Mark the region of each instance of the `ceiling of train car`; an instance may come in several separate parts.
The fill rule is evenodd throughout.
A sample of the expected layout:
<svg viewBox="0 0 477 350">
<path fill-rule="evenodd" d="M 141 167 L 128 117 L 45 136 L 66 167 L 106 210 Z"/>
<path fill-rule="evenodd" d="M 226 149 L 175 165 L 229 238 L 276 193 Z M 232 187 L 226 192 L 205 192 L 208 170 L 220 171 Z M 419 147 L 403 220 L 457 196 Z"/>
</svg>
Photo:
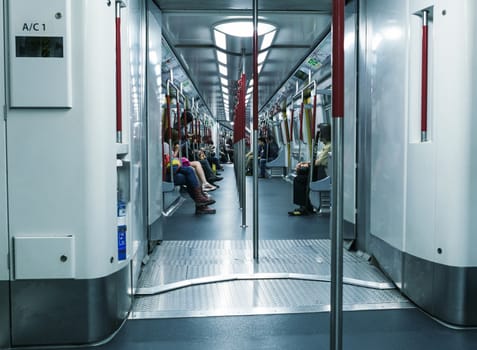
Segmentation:
<svg viewBox="0 0 477 350">
<path fill-rule="evenodd" d="M 226 120 L 228 113 L 231 119 L 235 103 L 236 87 L 243 65 L 243 57 L 245 57 L 245 71 L 248 81 L 252 76 L 252 38 L 242 38 L 226 35 L 226 50 L 219 50 L 215 41 L 214 29 L 216 25 L 236 19 L 252 18 L 252 1 L 202 0 L 154 0 L 162 12 L 163 36 L 200 93 L 209 110 L 217 120 Z M 259 5 L 259 21 L 274 25 L 276 29 L 272 44 L 268 49 L 268 54 L 259 75 L 259 107 L 263 106 L 276 92 L 297 67 L 311 52 L 329 30 L 331 19 L 331 0 L 300 1 L 280 0 L 260 0 Z M 219 51 L 227 53 L 227 77 L 222 76 L 219 70 L 217 56 Z M 229 104 L 224 106 L 224 95 L 229 95 Z M 259 47 L 264 39 L 262 35 L 259 39 Z M 227 84 L 227 90 L 221 85 Z"/>
</svg>

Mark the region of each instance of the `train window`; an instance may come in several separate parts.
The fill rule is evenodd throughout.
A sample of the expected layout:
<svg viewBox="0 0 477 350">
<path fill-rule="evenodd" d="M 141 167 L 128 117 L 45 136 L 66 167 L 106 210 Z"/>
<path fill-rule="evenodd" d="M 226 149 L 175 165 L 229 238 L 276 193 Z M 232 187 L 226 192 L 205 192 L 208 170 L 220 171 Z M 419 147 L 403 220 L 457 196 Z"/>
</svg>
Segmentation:
<svg viewBox="0 0 477 350">
<path fill-rule="evenodd" d="M 322 104 L 323 112 L 324 122 L 331 124 L 332 116 L 332 112 L 331 95 L 323 95 L 323 106 Z"/>
</svg>

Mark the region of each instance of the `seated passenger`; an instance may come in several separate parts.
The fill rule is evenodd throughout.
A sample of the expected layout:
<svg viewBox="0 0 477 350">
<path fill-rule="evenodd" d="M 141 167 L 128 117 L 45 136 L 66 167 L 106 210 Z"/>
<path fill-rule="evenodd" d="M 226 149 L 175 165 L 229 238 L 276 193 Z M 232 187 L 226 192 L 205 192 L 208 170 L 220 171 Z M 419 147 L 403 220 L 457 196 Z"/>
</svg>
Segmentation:
<svg viewBox="0 0 477 350">
<path fill-rule="evenodd" d="M 259 162 L 260 166 L 260 172 L 259 177 L 266 177 L 266 163 L 275 159 L 278 155 L 279 148 L 273 137 L 269 135 L 266 141 L 265 147 L 264 156 L 260 158 Z"/>
<path fill-rule="evenodd" d="M 198 160 L 202 166 L 203 169 L 205 174 L 207 181 L 215 186 L 215 182 L 222 181 L 223 177 L 218 176 L 213 170 L 210 165 L 210 163 L 207 158 L 205 153 L 203 150 L 199 150 L 198 155 Z"/>
<path fill-rule="evenodd" d="M 296 167 L 296 176 L 293 182 L 293 203 L 300 206 L 299 207 L 287 213 L 292 216 L 298 216 L 307 215 L 313 212 L 313 208 L 309 200 L 310 164 L 309 162 L 299 162 Z M 328 163 L 329 153 L 331 150 L 331 128 L 330 124 L 323 123 L 318 126 L 318 140 L 322 142 L 325 146 L 319 151 L 314 163 L 313 176 L 313 182 L 327 177 L 326 168 Z"/>
<path fill-rule="evenodd" d="M 252 150 L 245 155 L 245 162 L 246 175 L 249 176 L 253 175 L 253 169 L 254 155 Z M 258 142 L 257 149 L 259 157 L 259 165 L 260 163 L 260 159 L 264 157 L 265 155 L 265 138 L 261 137 L 259 139 L 258 137 Z M 260 176 L 262 174 L 259 174 L 259 178 Z"/>
<path fill-rule="evenodd" d="M 201 163 L 198 161 L 189 161 L 186 157 L 182 157 L 181 161 L 182 165 L 188 165 L 194 168 L 202 186 L 202 190 L 205 192 L 212 191 L 216 190 L 217 187 L 213 185 L 208 182 L 204 173 L 204 170 Z M 173 154 L 175 158 L 179 157 L 179 144 L 175 142 L 174 146 L 174 150 Z"/>
<path fill-rule="evenodd" d="M 175 185 L 180 186 L 185 185 L 188 193 L 194 201 L 196 205 L 196 214 L 215 214 L 216 210 L 208 206 L 215 203 L 215 201 L 203 194 L 202 189 L 196 176 L 196 174 L 192 167 L 188 166 L 183 166 L 177 158 L 173 158 L 168 164 L 164 164 L 169 170 L 172 162 L 173 181 Z M 163 152 L 167 156 L 169 152 L 169 148 L 167 143 L 164 143 Z M 166 180 L 171 182 L 171 171 L 166 171 Z"/>
</svg>

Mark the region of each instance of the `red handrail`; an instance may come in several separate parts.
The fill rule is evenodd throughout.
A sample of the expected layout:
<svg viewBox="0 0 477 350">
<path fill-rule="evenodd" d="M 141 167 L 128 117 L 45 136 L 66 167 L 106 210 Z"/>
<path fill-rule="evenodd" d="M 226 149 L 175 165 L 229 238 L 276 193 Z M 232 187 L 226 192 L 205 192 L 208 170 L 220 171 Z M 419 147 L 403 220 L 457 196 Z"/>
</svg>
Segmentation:
<svg viewBox="0 0 477 350">
<path fill-rule="evenodd" d="M 333 0 L 333 22 L 332 27 L 333 42 L 332 63 L 333 67 L 332 78 L 332 112 L 333 118 L 344 118 L 344 45 L 343 47 L 344 39 L 344 0 Z"/>
<path fill-rule="evenodd" d="M 300 108 L 299 123 L 300 121 L 299 137 L 300 141 L 303 141 L 303 118 L 304 108 L 304 104 L 302 101 Z"/>
<path fill-rule="evenodd" d="M 422 60 L 421 83 L 421 141 L 427 141 L 427 136 L 428 102 L 428 12 L 423 10 L 422 42 Z"/>
<path fill-rule="evenodd" d="M 315 93 L 313 102 L 312 119 L 312 124 L 311 129 L 312 139 L 316 138 L 315 137 L 316 119 L 316 110 L 317 100 L 317 96 Z"/>
<path fill-rule="evenodd" d="M 122 70 L 121 65 L 121 27 L 120 8 L 119 4 L 116 10 L 116 122 L 117 140 L 118 144 L 122 142 L 122 86 L 121 75 Z"/>
</svg>

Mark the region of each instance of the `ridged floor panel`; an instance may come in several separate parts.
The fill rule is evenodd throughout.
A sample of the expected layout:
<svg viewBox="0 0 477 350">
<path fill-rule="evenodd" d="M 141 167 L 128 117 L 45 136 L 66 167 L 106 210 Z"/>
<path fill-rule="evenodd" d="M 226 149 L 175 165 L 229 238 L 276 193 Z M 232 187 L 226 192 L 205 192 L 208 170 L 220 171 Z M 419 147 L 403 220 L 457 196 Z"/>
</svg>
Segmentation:
<svg viewBox="0 0 477 350">
<path fill-rule="evenodd" d="M 328 311 L 330 307 L 330 240 L 270 240 L 260 241 L 260 262 L 255 264 L 252 255 L 252 245 L 250 241 L 219 240 L 209 241 L 165 241 L 154 251 L 139 280 L 138 289 L 144 291 L 135 300 L 132 318 L 188 317 L 195 316 L 239 315 L 310 312 Z M 343 310 L 384 309 L 413 307 L 377 268 L 357 254 L 344 250 L 344 279 L 350 282 L 343 287 Z M 385 286 L 382 288 L 371 288 L 361 286 L 367 284 Z M 189 280 L 195 281 L 192 285 L 183 286 L 179 283 Z M 163 288 L 158 292 L 146 296 L 153 288 Z M 222 278 L 227 281 L 209 282 L 215 277 Z"/>
</svg>

